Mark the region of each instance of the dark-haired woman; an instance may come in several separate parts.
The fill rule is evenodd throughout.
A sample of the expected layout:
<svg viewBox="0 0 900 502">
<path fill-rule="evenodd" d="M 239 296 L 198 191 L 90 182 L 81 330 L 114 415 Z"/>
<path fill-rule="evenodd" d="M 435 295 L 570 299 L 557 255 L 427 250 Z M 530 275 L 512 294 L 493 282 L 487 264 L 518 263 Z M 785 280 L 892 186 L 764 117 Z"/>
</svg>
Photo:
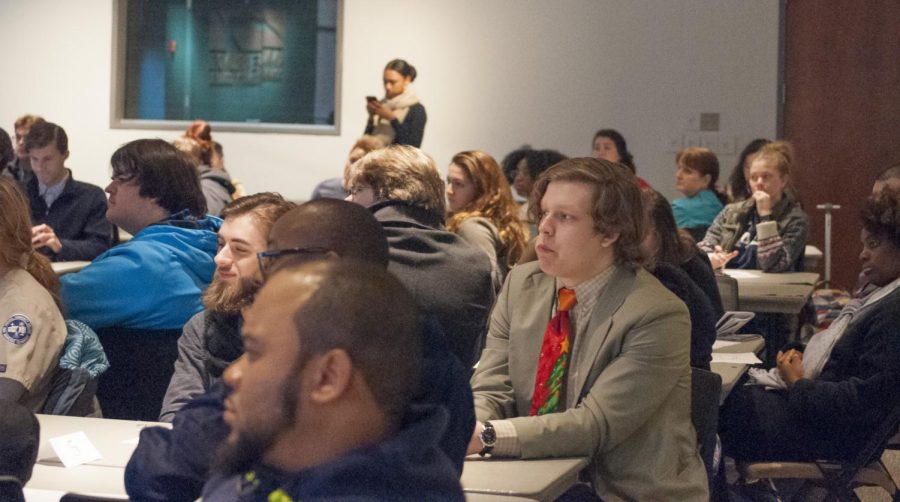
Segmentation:
<svg viewBox="0 0 900 502">
<path fill-rule="evenodd" d="M 0 402 L 17 402 L 34 411 L 40 411 L 50 391 L 50 385 L 66 336 L 66 328 L 59 306 L 59 282 L 46 257 L 32 250 L 32 242 L 30 213 L 24 198 L 14 181 L 0 176 L 0 271 L 0 357 Z"/>
<path fill-rule="evenodd" d="M 416 68 L 401 59 L 394 59 L 385 66 L 383 77 L 385 97 L 379 101 L 372 96 L 367 99 L 368 122 L 364 134 L 377 136 L 385 144 L 400 144 L 421 147 L 427 116 L 425 109 L 410 86 L 417 76 Z"/>
<path fill-rule="evenodd" d="M 748 144 L 742 151 L 737 162 L 730 175 L 727 192 L 732 201 L 737 202 L 749 198 L 751 194 L 749 183 L 749 169 L 754 156 L 761 148 L 771 142 L 766 139 L 755 139 Z"/>
<path fill-rule="evenodd" d="M 696 240 L 702 239 L 705 235 L 706 231 L 723 207 L 725 196 L 717 193 L 715 187 L 719 174 L 719 163 L 715 154 L 710 149 L 692 147 L 681 150 L 676 156 L 676 189 L 686 197 L 673 200 L 671 204 L 676 223 L 679 228 L 687 229 Z"/>
<path fill-rule="evenodd" d="M 613 129 L 602 129 L 595 133 L 592 145 L 592 157 L 598 159 L 602 159 L 618 163 L 626 167 L 636 176 L 641 188 L 650 188 L 650 185 L 643 179 L 636 175 L 636 167 L 633 160 L 633 156 L 628 150 L 626 142 L 623 136 L 617 131 Z"/>
<path fill-rule="evenodd" d="M 568 158 L 556 150 L 545 149 L 541 150 L 528 149 L 523 152 L 516 165 L 516 172 L 513 182 L 514 187 L 518 195 L 526 199 L 525 203 L 520 206 L 519 216 L 522 221 L 529 225 L 530 236 L 534 238 L 537 234 L 536 222 L 530 221 L 528 200 L 538 176 L 555 164 Z"/>
<path fill-rule="evenodd" d="M 649 258 L 647 268 L 657 279 L 687 305 L 691 319 L 691 366 L 708 370 L 711 359 L 712 346 L 716 338 L 716 323 L 723 313 L 721 300 L 711 266 L 689 236 L 678 231 L 668 200 L 653 189 L 642 189 L 642 195 L 647 224 L 645 237 L 642 243 L 642 249 Z"/>
</svg>

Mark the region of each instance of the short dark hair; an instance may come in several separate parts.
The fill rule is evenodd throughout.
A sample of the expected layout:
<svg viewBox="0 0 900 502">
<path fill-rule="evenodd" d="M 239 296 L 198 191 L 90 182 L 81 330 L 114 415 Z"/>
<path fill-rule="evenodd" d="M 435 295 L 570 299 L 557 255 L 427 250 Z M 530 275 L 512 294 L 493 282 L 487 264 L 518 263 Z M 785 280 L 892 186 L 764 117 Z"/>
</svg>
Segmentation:
<svg viewBox="0 0 900 502">
<path fill-rule="evenodd" d="M 409 77 L 411 82 L 415 81 L 417 74 L 416 69 L 409 63 L 402 59 L 394 59 L 386 63 L 385 70 L 392 70 L 397 72 L 404 77 Z"/>
<path fill-rule="evenodd" d="M 133 178 L 139 186 L 141 196 L 154 199 L 156 203 L 171 214 L 186 210 L 194 217 L 204 217 L 207 208 L 206 202 L 201 189 L 197 171 L 192 159 L 164 140 L 158 139 L 140 139 L 125 144 L 113 153 L 111 160 L 113 176 Z"/>
<path fill-rule="evenodd" d="M 715 185 L 719 176 L 719 164 L 717 156 L 710 149 L 701 147 L 691 147 L 680 150 L 676 155 L 676 163 L 678 166 L 682 165 L 697 172 L 702 176 L 709 175 L 710 178 L 706 189 L 715 190 Z"/>
<path fill-rule="evenodd" d="M 596 142 L 597 138 L 604 137 L 611 139 L 615 145 L 620 158 L 619 163 L 629 168 L 633 174 L 636 173 L 636 167 L 634 163 L 633 156 L 628 149 L 626 142 L 622 134 L 613 129 L 600 129 L 594 134 L 593 142 Z"/>
<path fill-rule="evenodd" d="M 900 193 L 889 188 L 885 188 L 880 194 L 868 198 L 862 210 L 862 226 L 866 231 L 884 241 L 888 241 L 895 249 L 900 249 Z"/>
<path fill-rule="evenodd" d="M 358 204 L 336 199 L 317 199 L 300 205 L 285 213 L 274 225 L 273 229 L 296 237 L 297 242 L 302 241 L 306 247 L 314 247 L 326 249 L 335 253 L 340 257 L 369 263 L 387 269 L 389 258 L 389 252 L 386 234 L 381 224 L 368 209 Z"/>
<path fill-rule="evenodd" d="M 524 158 L 528 151 L 532 150 L 531 145 L 525 144 L 519 148 L 507 154 L 503 159 L 501 163 L 502 169 L 509 183 L 513 183 L 516 173 L 518 163 Z"/>
<path fill-rule="evenodd" d="M 0 475 L 16 477 L 23 486 L 31 477 L 39 448 L 40 425 L 35 415 L 29 410 L 23 406 L 14 402 L 4 402 L 0 409 L 0 428 L 3 432 L 0 443 Z"/>
<path fill-rule="evenodd" d="M 587 184 L 593 189 L 592 206 L 592 217 L 595 231 L 606 235 L 618 233 L 619 237 L 614 244 L 616 264 L 632 269 L 639 267 L 645 261 L 640 247 L 644 234 L 644 216 L 640 190 L 633 174 L 615 163 L 601 159 L 585 158 L 574 158 L 562 161 L 543 173 L 536 182 L 529 199 L 529 215 L 533 221 L 541 222 L 541 201 L 550 183 L 554 181 L 561 181 Z"/>
<path fill-rule="evenodd" d="M 568 158 L 556 150 L 548 149 L 542 150 L 529 150 L 525 152 L 524 157 L 530 175 L 532 179 L 536 179 L 545 171 L 556 164 Z"/>
<path fill-rule="evenodd" d="M 347 352 L 355 368 L 358 368 L 377 402 L 394 427 L 398 426 L 421 376 L 423 347 L 418 321 L 418 311 L 413 297 L 399 281 L 384 268 L 352 260 L 328 260 L 305 264 L 280 271 L 271 280 L 284 273 L 303 274 L 307 279 L 304 284 L 318 284 L 312 294 L 294 313 L 294 322 L 299 338 L 301 360 L 338 348 Z"/>
<path fill-rule="evenodd" d="M 65 130 L 53 122 L 40 121 L 33 124 L 24 140 L 25 151 L 29 151 L 35 149 L 43 148 L 53 143 L 61 154 L 68 152 L 68 139 Z"/>
</svg>

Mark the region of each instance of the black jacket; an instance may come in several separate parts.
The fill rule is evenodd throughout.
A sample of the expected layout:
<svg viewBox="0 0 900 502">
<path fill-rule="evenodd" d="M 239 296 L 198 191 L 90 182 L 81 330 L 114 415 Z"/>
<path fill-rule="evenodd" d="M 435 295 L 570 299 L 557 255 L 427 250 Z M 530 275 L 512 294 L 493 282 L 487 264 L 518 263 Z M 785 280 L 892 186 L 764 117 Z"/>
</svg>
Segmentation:
<svg viewBox="0 0 900 502">
<path fill-rule="evenodd" d="M 91 260 L 112 246 L 113 226 L 106 218 L 107 200 L 103 190 L 96 186 L 74 180 L 70 171 L 61 194 L 48 210 L 44 199 L 40 196 L 37 176 L 32 176 L 26 186 L 33 225 L 46 224 L 52 228 L 62 244 L 62 249 L 58 254 L 45 247 L 40 250 L 53 261 L 62 261 Z"/>
<path fill-rule="evenodd" d="M 472 246 L 461 237 L 444 229 L 441 216 L 419 207 L 396 201 L 389 201 L 372 205 L 370 209 L 386 231 L 389 247 L 389 269 L 413 295 L 422 313 L 435 317 L 443 329 L 450 349 L 467 368 L 471 368 L 479 358 L 489 315 L 495 299 L 490 261 L 485 253 Z"/>
</svg>

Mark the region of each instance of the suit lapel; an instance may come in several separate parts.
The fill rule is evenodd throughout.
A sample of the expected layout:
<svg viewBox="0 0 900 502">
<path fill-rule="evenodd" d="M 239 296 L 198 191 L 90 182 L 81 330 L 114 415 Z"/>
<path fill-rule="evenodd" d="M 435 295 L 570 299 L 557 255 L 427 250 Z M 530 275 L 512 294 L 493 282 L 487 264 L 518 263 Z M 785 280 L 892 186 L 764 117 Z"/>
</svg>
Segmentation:
<svg viewBox="0 0 900 502">
<path fill-rule="evenodd" d="M 573 394 L 579 402 L 585 387 L 596 379 L 594 364 L 609 334 L 613 314 L 617 311 L 633 288 L 636 274 L 626 269 L 617 266 L 605 287 L 604 287 L 592 312 L 584 338 L 578 349 L 579 354 L 575 354 L 580 377 L 577 383 L 576 392 Z"/>
<path fill-rule="evenodd" d="M 545 330 L 552 313 L 556 281 L 553 277 L 544 274 L 538 269 L 524 282 L 517 299 L 510 299 L 516 305 L 526 306 L 518 311 L 515 318 L 511 320 L 511 336 L 518 336 L 510 345 L 518 349 L 510 354 L 511 376 L 515 379 L 513 387 L 522 391 L 519 396 L 526 397 L 528 410 L 533 393 L 536 371 Z"/>
</svg>

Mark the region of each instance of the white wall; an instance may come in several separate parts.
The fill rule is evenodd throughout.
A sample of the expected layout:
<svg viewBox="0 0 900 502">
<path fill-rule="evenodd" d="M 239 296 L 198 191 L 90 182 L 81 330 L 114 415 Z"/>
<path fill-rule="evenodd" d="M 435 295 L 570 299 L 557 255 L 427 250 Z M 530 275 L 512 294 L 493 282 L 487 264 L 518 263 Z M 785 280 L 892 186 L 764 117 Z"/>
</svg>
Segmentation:
<svg viewBox="0 0 900 502">
<path fill-rule="evenodd" d="M 381 94 L 380 74 L 384 63 L 397 56 L 409 60 L 420 71 L 416 86 L 429 115 L 423 148 L 435 157 L 442 170 L 456 151 L 482 148 L 499 158 L 525 142 L 539 148 L 555 148 L 571 156 L 589 155 L 592 135 L 599 127 L 614 127 L 624 133 L 642 176 L 667 195 L 673 196 L 673 140 L 714 139 L 733 155 L 720 155 L 725 177 L 735 161 L 733 153 L 756 136 L 773 137 L 776 130 L 778 1 L 706 0 L 344 0 L 342 129 L 340 136 L 232 133 L 213 133 L 225 148 L 228 168 L 250 191 L 277 190 L 291 198 L 305 199 L 319 180 L 338 175 L 349 148 L 365 123 L 364 95 Z M 109 128 L 112 0 L 0 0 L 0 47 L 4 48 L 3 76 L 0 80 L 0 125 L 10 133 L 16 116 L 34 112 L 62 125 L 70 135 L 70 164 L 78 178 L 104 186 L 107 182 L 109 156 L 122 143 L 141 137 L 175 138 L 176 131 L 116 130 Z M 697 133 L 699 112 L 721 113 L 721 133 L 703 136 Z"/>
</svg>

